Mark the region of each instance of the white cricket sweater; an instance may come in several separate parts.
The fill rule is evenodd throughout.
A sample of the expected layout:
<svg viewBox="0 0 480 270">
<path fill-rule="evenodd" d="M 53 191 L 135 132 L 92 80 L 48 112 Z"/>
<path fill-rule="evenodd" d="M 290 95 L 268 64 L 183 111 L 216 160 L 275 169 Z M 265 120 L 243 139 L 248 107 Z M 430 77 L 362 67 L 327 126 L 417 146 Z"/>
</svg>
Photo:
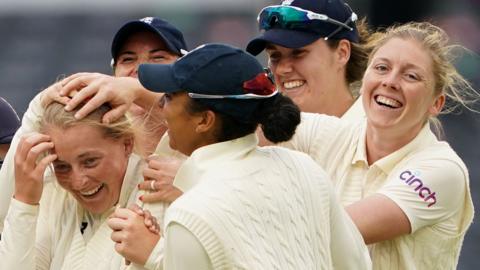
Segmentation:
<svg viewBox="0 0 480 270">
<path fill-rule="evenodd" d="M 369 269 L 371 262 L 365 245 L 358 231 L 341 206 L 324 171 L 307 155 L 276 147 L 258 148 L 256 135 L 252 134 L 245 137 L 234 140 L 206 146 L 196 150 L 180 169 L 177 178 L 195 178 L 199 183 L 172 204 L 166 214 L 166 234 L 165 269 L 177 269 L 167 263 L 172 260 L 169 256 L 182 258 L 182 252 L 172 254 L 169 245 L 169 225 L 180 224 L 192 233 L 202 246 L 214 269 Z M 176 243 L 186 246 L 190 243 Z"/>
</svg>

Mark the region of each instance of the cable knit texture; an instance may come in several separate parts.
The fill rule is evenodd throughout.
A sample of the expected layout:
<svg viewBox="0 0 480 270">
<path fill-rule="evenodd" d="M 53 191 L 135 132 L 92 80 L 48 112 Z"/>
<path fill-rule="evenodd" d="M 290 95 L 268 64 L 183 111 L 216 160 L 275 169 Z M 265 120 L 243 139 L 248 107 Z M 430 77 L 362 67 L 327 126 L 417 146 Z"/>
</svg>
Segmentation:
<svg viewBox="0 0 480 270">
<path fill-rule="evenodd" d="M 170 206 L 166 214 L 167 234 L 168 238 L 168 225 L 174 222 L 181 224 L 195 235 L 206 250 L 214 269 L 334 269 L 330 247 L 335 240 L 331 235 L 332 227 L 332 203 L 337 203 L 331 187 L 324 172 L 307 155 L 276 147 L 256 148 L 257 139 L 253 134 L 240 139 L 208 146 L 196 150 L 182 168 L 182 175 L 196 176 L 198 183 Z M 361 239 L 353 237 L 350 248 L 355 247 L 354 241 Z M 352 225 L 351 230 L 357 234 L 356 228 Z M 357 269 L 364 269 L 359 264 Z M 191 172 L 186 175 L 185 170 Z"/>
</svg>

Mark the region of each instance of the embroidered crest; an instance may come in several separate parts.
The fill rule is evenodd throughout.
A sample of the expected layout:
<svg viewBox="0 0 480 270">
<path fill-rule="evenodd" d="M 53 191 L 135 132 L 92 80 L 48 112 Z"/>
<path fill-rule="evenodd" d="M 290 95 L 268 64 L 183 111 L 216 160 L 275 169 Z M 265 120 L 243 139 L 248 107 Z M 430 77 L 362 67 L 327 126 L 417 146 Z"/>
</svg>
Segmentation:
<svg viewBox="0 0 480 270">
<path fill-rule="evenodd" d="M 200 45 L 194 49 L 190 51 L 187 51 L 182 49 L 181 51 L 182 55 L 181 57 L 177 59 L 177 61 L 181 59 L 190 53 L 194 52 L 195 51 L 204 47 L 205 47 L 206 44 L 201 44 L 203 45 Z"/>
<path fill-rule="evenodd" d="M 152 17 L 146 17 L 139 20 L 143 22 L 144 22 L 148 24 L 151 24 L 154 18 Z"/>
<path fill-rule="evenodd" d="M 287 6 L 291 5 L 292 2 L 294 2 L 294 0 L 285 0 L 280 4 L 282 5 L 286 5 Z"/>
</svg>

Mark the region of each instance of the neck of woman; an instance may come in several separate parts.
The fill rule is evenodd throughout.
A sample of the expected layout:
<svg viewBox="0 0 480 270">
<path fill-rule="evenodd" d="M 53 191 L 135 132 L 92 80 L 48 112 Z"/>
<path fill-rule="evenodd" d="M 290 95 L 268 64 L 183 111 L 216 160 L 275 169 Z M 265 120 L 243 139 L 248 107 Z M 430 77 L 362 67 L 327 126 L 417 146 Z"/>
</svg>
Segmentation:
<svg viewBox="0 0 480 270">
<path fill-rule="evenodd" d="M 354 104 L 355 100 L 352 95 L 347 95 L 340 99 L 335 103 L 334 111 L 331 112 L 326 114 L 334 116 L 341 118 L 350 108 Z"/>
<path fill-rule="evenodd" d="M 367 160 L 369 165 L 371 165 L 382 158 L 391 154 L 398 150 L 412 141 L 419 133 L 424 126 L 412 127 L 410 131 L 406 132 L 399 131 L 394 129 L 388 129 L 378 128 L 374 127 L 367 122 L 366 137 L 366 146 Z"/>
<path fill-rule="evenodd" d="M 335 96 L 335 100 L 331 100 L 324 106 L 318 107 L 310 112 L 334 116 L 340 118 L 346 113 L 355 102 L 354 98 L 348 90 L 342 90 Z"/>
</svg>

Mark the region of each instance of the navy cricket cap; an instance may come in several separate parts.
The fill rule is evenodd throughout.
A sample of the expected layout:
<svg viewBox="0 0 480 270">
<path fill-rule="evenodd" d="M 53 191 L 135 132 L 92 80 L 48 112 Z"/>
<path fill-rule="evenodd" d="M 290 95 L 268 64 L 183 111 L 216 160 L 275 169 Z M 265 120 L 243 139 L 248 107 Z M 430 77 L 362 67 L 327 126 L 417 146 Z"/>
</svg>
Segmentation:
<svg viewBox="0 0 480 270">
<path fill-rule="evenodd" d="M 16 131 L 20 126 L 20 120 L 18 116 L 13 108 L 7 101 L 0 97 L 0 120 L 1 118 L 0 125 L 0 144 L 10 144 L 13 137 Z"/>
<path fill-rule="evenodd" d="M 271 97 L 277 94 L 274 84 L 270 80 L 266 71 L 254 56 L 238 48 L 223 44 L 206 44 L 198 47 L 176 61 L 172 64 L 165 65 L 159 64 L 142 64 L 139 68 L 139 80 L 144 87 L 152 91 L 168 93 L 181 92 L 188 92 L 190 97 L 203 104 L 215 111 L 229 115 L 242 122 L 250 122 L 256 109 L 263 100 Z"/>
<path fill-rule="evenodd" d="M 310 44 L 321 38 L 336 39 L 334 40 L 346 39 L 352 42 L 359 42 L 359 37 L 355 22 L 357 20 L 357 16 L 343 0 L 284 0 L 280 6 L 287 6 L 313 12 L 321 15 L 325 15 L 334 20 L 347 25 L 350 29 L 338 25 L 330 22 L 317 20 L 310 20 L 304 23 L 299 27 L 285 23 L 276 23 L 275 10 L 267 23 L 269 25 L 268 30 L 264 28 L 259 20 L 259 28 L 263 33 L 249 42 L 246 49 L 250 54 L 257 55 L 263 51 L 268 43 L 276 44 L 288 48 L 300 48 Z"/>
<path fill-rule="evenodd" d="M 180 56 L 185 54 L 187 51 L 187 47 L 182 32 L 174 26 L 166 21 L 156 17 L 147 17 L 137 20 L 129 21 L 118 30 L 112 42 L 111 52 L 113 60 L 117 58 L 120 50 L 128 37 L 135 33 L 143 31 L 149 31 L 158 35 L 164 42 L 167 48 L 172 52 Z"/>
</svg>

